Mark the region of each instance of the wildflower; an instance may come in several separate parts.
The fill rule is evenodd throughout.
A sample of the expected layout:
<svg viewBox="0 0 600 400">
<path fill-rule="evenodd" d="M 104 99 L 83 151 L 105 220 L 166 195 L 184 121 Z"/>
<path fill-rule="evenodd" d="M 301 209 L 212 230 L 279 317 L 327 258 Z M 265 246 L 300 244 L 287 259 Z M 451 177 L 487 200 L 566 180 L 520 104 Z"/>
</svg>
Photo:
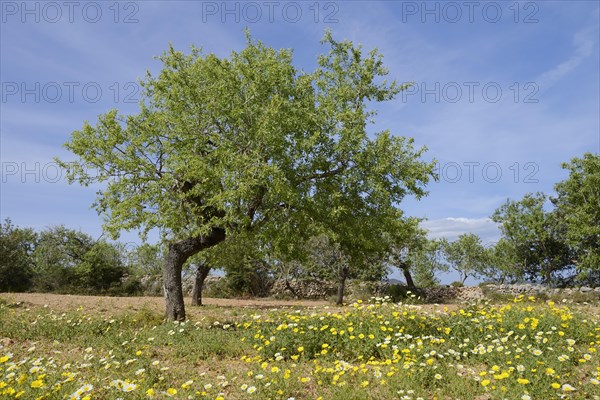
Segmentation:
<svg viewBox="0 0 600 400">
<path fill-rule="evenodd" d="M 566 392 L 568 392 L 575 391 L 577 389 L 569 384 L 563 384 L 562 386 L 562 390 Z"/>
<path fill-rule="evenodd" d="M 129 383 L 125 383 L 122 388 L 123 391 L 126 392 L 131 392 L 137 389 L 137 385 L 135 384 Z"/>
<path fill-rule="evenodd" d="M 30 386 L 33 388 L 39 388 L 43 386 L 44 385 L 42 380 L 38 379 L 32 382 Z"/>
</svg>

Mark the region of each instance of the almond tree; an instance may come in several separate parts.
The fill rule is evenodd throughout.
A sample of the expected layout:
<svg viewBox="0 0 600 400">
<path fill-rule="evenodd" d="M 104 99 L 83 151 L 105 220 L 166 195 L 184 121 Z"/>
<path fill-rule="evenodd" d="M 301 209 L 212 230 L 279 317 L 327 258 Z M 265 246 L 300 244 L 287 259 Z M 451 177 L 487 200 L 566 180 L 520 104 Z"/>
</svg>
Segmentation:
<svg viewBox="0 0 600 400">
<path fill-rule="evenodd" d="M 144 234 L 158 228 L 168 245 L 163 271 L 167 319 L 184 321 L 185 313 L 181 281 L 182 266 L 192 256 L 223 241 L 232 232 L 250 230 L 268 240 L 278 240 L 293 245 L 306 227 L 316 223 L 335 233 L 355 254 L 379 246 L 379 227 L 399 217 L 399 204 L 406 195 L 424 196 L 424 187 L 433 173 L 433 164 L 420 160 L 424 149 L 414 149 L 412 140 L 383 131 L 367 134 L 367 128 L 376 114 L 368 105 L 390 100 L 407 87 L 381 79 L 388 73 L 377 50 L 366 52 L 348 41 L 336 42 L 328 32 L 322 41 L 330 50 L 318 58 L 318 65 L 312 73 L 294 68 L 291 50 L 276 50 L 248 38 L 246 48 L 223 59 L 195 48 L 187 55 L 170 47 L 160 58 L 164 67 L 155 77 L 149 73 L 142 82 L 143 92 L 139 113 L 123 116 L 113 109 L 100 116 L 95 126 L 85 121 L 82 129 L 74 131 L 66 147 L 78 157 L 74 162 L 61 162 L 70 181 L 86 185 L 101 183 L 95 207 L 105 220 L 104 228 L 115 237 L 122 230 L 139 230 Z"/>
</svg>

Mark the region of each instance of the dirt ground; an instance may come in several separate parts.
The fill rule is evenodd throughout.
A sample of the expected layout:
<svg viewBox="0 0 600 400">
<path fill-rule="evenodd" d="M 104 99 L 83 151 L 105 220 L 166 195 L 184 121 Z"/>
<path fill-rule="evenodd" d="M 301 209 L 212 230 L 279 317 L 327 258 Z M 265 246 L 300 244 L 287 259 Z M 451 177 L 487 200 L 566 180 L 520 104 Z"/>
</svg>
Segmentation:
<svg viewBox="0 0 600 400">
<path fill-rule="evenodd" d="M 21 303 L 27 307 L 47 307 L 57 311 L 63 311 L 74 310 L 80 307 L 89 312 L 107 313 L 114 314 L 124 311 L 137 310 L 144 308 L 149 308 L 156 311 L 164 311 L 164 299 L 160 297 L 118 297 L 98 296 L 66 295 L 39 293 L 0 293 L 0 298 L 10 303 Z M 207 306 L 261 308 L 288 307 L 311 307 L 332 305 L 326 301 L 294 300 L 290 301 L 258 298 L 248 299 L 237 299 L 203 298 L 203 304 Z M 186 309 L 192 309 L 189 298 L 185 298 Z"/>
<path fill-rule="evenodd" d="M 76 309 L 81 307 L 87 312 L 97 314 L 108 314 L 113 315 L 129 311 L 136 311 L 146 308 L 162 313 L 165 306 L 163 297 L 116 297 L 96 296 L 66 295 L 39 293 L 0 293 L 0 299 L 12 304 L 19 303 L 25 307 L 47 307 L 53 310 L 62 312 Z M 185 298 L 187 314 L 202 314 L 202 310 L 211 309 L 214 313 L 214 310 L 222 307 L 227 309 L 236 308 L 245 308 L 256 309 L 288 307 L 328 307 L 332 309 L 339 308 L 325 300 L 282 300 L 255 298 L 249 299 L 231 299 L 203 298 L 203 302 L 207 307 L 191 307 L 191 298 Z M 446 306 L 438 305 L 426 305 L 422 306 L 426 311 L 441 310 L 445 307 L 449 309 L 456 309 L 457 305 L 450 304 Z"/>
</svg>

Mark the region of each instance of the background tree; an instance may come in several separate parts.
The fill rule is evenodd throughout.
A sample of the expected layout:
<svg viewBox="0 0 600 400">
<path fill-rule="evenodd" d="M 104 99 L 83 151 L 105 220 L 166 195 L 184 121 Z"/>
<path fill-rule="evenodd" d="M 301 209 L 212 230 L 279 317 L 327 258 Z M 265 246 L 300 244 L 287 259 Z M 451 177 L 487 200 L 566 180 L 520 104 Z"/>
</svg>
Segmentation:
<svg viewBox="0 0 600 400">
<path fill-rule="evenodd" d="M 33 268 L 33 259 L 32 255 L 36 245 L 37 236 L 33 230 L 28 228 L 20 228 L 13 225 L 10 219 L 6 219 L 4 222 L 0 222 L 0 291 L 23 291 L 28 290 L 32 286 Z"/>
<path fill-rule="evenodd" d="M 564 239 L 565 233 L 557 213 L 553 211 L 547 211 L 543 208 L 548 197 L 542 193 L 526 194 L 520 201 L 507 200 L 505 204 L 498 208 L 492 216 L 492 220 L 500 224 L 500 228 L 503 237 L 510 246 L 511 258 L 515 259 L 523 268 L 523 275 L 527 280 L 534 281 L 540 280 L 546 284 L 550 284 L 554 276 L 569 267 L 572 263 L 572 255 Z"/>
<path fill-rule="evenodd" d="M 429 287 L 438 286 L 440 282 L 438 275 L 441 272 L 448 272 L 448 267 L 444 261 L 444 255 L 441 241 L 437 239 L 426 239 L 421 247 L 418 247 L 410 256 L 410 262 L 412 267 L 415 285 L 418 287 Z"/>
<path fill-rule="evenodd" d="M 338 284 L 336 304 L 342 305 L 344 296 L 346 281 L 350 275 L 351 269 L 351 259 L 342 250 L 340 244 L 331 239 L 325 234 L 321 234 L 311 238 L 307 243 L 308 260 L 304 269 L 305 274 L 317 279 L 330 281 L 335 280 Z"/>
<path fill-rule="evenodd" d="M 449 242 L 443 239 L 442 244 L 445 260 L 448 262 L 449 266 L 460 274 L 460 278 L 462 285 L 470 277 L 475 277 L 483 274 L 487 265 L 487 256 L 486 251 L 479 237 L 471 233 L 460 235 L 455 241 Z"/>
<path fill-rule="evenodd" d="M 78 157 L 75 162 L 59 162 L 66 169 L 69 180 L 85 185 L 97 182 L 104 184 L 95 203 L 97 210 L 105 216 L 105 229 L 115 236 L 123 229 L 160 229 L 168 246 L 163 272 L 167 317 L 176 320 L 185 320 L 181 275 L 183 265 L 192 256 L 225 240 L 228 234 L 244 230 L 256 231 L 269 237 L 283 236 L 292 241 L 316 220 L 340 237 L 341 247 L 367 256 L 377 249 L 379 238 L 378 225 L 397 215 L 400 202 L 407 195 L 424 196 L 424 187 L 433 173 L 433 163 L 421 162 L 422 150 L 415 150 L 410 139 L 393 136 L 388 131 L 366 134 L 375 113 L 367 107 L 376 102 L 390 100 L 405 87 L 379 79 L 388 74 L 377 51 L 366 53 L 348 41 L 336 42 L 328 33 L 323 40 L 331 50 L 318 58 L 318 66 L 313 73 L 302 72 L 293 67 L 291 50 L 278 51 L 248 39 L 246 48 L 222 59 L 194 48 L 188 56 L 171 48 L 160 57 L 164 67 L 157 76 L 148 75 L 142 83 L 143 91 L 138 115 L 119 116 L 116 109 L 100 116 L 95 127 L 86 122 L 81 130 L 75 131 L 66 147 Z"/>
<path fill-rule="evenodd" d="M 75 285 L 89 293 L 106 293 L 109 289 L 114 288 L 117 292 L 123 278 L 125 278 L 128 272 L 125 262 L 125 258 L 126 254 L 123 248 L 117 244 L 110 243 L 100 240 L 93 243 L 91 247 L 85 251 L 81 260 L 74 266 Z"/>
<path fill-rule="evenodd" d="M 486 249 L 488 253 L 488 267 L 483 275 L 501 284 L 508 283 L 515 283 L 524 279 L 525 271 L 525 259 L 519 259 L 519 255 L 516 248 L 515 243 L 511 242 L 505 238 L 501 238 L 497 243 Z"/>
<path fill-rule="evenodd" d="M 581 158 L 573 158 L 570 163 L 563 163 L 562 167 L 569 171 L 569 177 L 565 180 L 556 184 L 555 189 L 557 194 L 556 198 L 551 199 L 556 208 L 556 213 L 560 223 L 564 225 L 566 242 L 574 252 L 575 265 L 579 274 L 591 274 L 600 272 L 600 155 L 587 153 Z"/>
<path fill-rule="evenodd" d="M 94 242 L 92 237 L 84 233 L 67 228 L 63 226 L 56 226 L 45 229 L 39 233 L 39 240 L 34 253 L 35 265 L 35 285 L 36 289 L 44 292 L 48 291 L 73 292 L 78 285 L 78 280 L 76 276 L 76 267 L 84 261 L 85 255 L 92 247 Z"/>
<path fill-rule="evenodd" d="M 37 290 L 46 291 L 104 293 L 113 288 L 117 288 L 128 272 L 125 262 L 126 252 L 122 245 L 110 243 L 102 240 L 94 240 L 90 235 L 61 226 L 57 226 L 40 231 L 38 242 L 33 255 L 35 268 L 34 283 Z"/>
<path fill-rule="evenodd" d="M 154 277 L 160 275 L 162 271 L 162 266 L 164 263 L 164 247 L 160 244 L 155 244 L 143 243 L 128 252 L 127 256 L 128 260 L 128 266 L 131 272 L 140 278 L 146 276 Z"/>
<path fill-rule="evenodd" d="M 427 238 L 427 231 L 423 229 L 419 226 L 420 220 L 416 218 L 408 218 L 399 221 L 395 229 L 387 236 L 391 241 L 389 253 L 389 263 L 394 267 L 398 268 L 402 272 L 408 287 L 410 288 L 435 286 L 439 281 L 436 276 L 437 272 L 447 270 L 446 266 L 441 262 L 440 253 L 440 242 L 436 240 L 431 240 Z"/>
<path fill-rule="evenodd" d="M 249 232 L 240 232 L 229 235 L 224 242 L 203 251 L 190 258 L 190 272 L 194 274 L 194 285 L 192 291 L 192 305 L 202 305 L 202 287 L 211 270 L 222 270 L 225 274 L 219 287 L 225 292 L 219 295 L 248 296 L 267 296 L 272 285 L 274 273 L 271 260 L 264 244 L 260 243 L 257 236 Z"/>
</svg>

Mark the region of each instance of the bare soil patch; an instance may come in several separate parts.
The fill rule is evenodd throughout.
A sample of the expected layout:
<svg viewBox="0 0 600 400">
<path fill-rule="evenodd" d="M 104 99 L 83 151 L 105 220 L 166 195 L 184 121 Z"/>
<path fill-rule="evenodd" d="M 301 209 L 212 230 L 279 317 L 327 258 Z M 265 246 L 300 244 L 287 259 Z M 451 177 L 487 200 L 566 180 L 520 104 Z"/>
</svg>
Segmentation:
<svg viewBox="0 0 600 400">
<path fill-rule="evenodd" d="M 0 298 L 13 305 L 21 307 L 47 307 L 57 311 L 65 311 L 74 310 L 81 307 L 88 312 L 114 314 L 122 312 L 147 308 L 159 312 L 164 311 L 164 299 L 160 297 L 116 297 L 100 296 L 66 295 L 42 293 L 0 293 Z M 256 298 L 248 299 L 235 299 L 203 298 L 203 302 L 206 306 L 253 308 L 298 307 L 311 307 L 332 305 L 326 301 L 308 300 L 280 300 Z M 202 307 L 191 307 L 191 298 L 185 298 L 186 310 L 202 309 Z"/>
<path fill-rule="evenodd" d="M 81 308 L 87 313 L 99 315 L 117 315 L 122 313 L 147 309 L 160 313 L 164 312 L 165 303 L 163 297 L 117 297 L 101 296 L 67 295 L 43 293 L 0 293 L 0 298 L 14 307 L 25 308 L 47 307 L 58 312 L 72 311 Z M 185 298 L 186 310 L 191 318 L 209 315 L 218 316 L 219 309 L 224 309 L 227 316 L 237 308 L 245 309 L 296 308 L 327 307 L 332 310 L 343 310 L 344 307 L 339 307 L 325 300 L 280 300 L 269 298 L 232 299 L 212 298 L 203 298 L 203 302 L 206 307 L 192 307 L 190 298 Z M 439 305 L 435 304 L 419 305 L 423 311 L 453 311 L 458 309 L 461 305 L 453 304 Z"/>
</svg>

